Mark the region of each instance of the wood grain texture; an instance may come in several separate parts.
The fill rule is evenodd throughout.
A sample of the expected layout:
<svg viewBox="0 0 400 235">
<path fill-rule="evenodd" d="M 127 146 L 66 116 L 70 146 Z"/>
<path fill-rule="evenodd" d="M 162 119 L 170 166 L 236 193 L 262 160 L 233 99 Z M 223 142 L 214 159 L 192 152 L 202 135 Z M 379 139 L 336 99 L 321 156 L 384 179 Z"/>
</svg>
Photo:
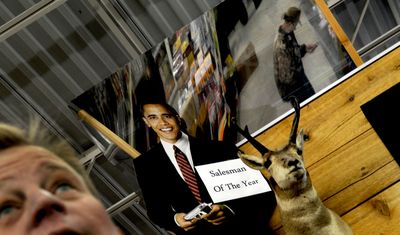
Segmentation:
<svg viewBox="0 0 400 235">
<path fill-rule="evenodd" d="M 316 5 L 319 7 L 322 13 L 325 17 L 332 29 L 341 43 L 345 48 L 352 59 L 357 66 L 359 66 L 363 63 L 362 59 L 353 46 L 352 42 L 351 42 L 346 34 L 330 10 L 325 0 L 315 0 Z"/>
<path fill-rule="evenodd" d="M 400 234 L 400 228 L 399 223 L 400 219 L 400 181 L 386 190 L 354 209 L 354 210 L 343 217 L 346 222 L 350 223 L 355 234 L 372 234 L 387 235 Z"/>
<path fill-rule="evenodd" d="M 399 210 L 400 200 L 400 168 L 394 160 L 362 112 L 360 106 L 372 99 L 400 81 L 400 48 L 397 48 L 377 61 L 368 66 L 305 106 L 301 108 L 301 117 L 299 128 L 304 128 L 310 138 L 305 144 L 304 155 L 306 165 L 314 185 L 325 205 L 340 214 L 350 225 L 356 234 L 400 234 L 400 214 Z M 287 143 L 290 131 L 293 115 L 289 116 L 256 137 L 256 139 L 272 150 Z M 282 234 L 279 217 L 279 211 L 276 211 L 270 222 L 271 227 L 275 229 L 277 234 Z M 247 143 L 240 147 L 243 152 L 250 154 L 259 154 L 252 146 Z"/>
</svg>

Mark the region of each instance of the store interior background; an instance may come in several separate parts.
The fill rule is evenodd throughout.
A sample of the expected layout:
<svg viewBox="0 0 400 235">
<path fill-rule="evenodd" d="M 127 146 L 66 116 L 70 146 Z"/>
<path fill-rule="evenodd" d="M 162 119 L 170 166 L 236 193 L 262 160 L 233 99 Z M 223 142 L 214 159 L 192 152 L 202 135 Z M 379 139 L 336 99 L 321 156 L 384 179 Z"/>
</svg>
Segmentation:
<svg viewBox="0 0 400 235">
<path fill-rule="evenodd" d="M 0 120 L 26 127 L 31 115 L 39 115 L 45 125 L 52 133 L 68 140 L 82 156 L 82 163 L 86 165 L 101 192 L 103 202 L 111 208 L 110 212 L 122 227 L 131 234 L 157 234 L 163 232 L 146 219 L 141 202 L 140 193 L 134 182 L 134 172 L 130 163 L 130 158 L 116 148 L 87 125 L 77 119 L 76 114 L 68 108 L 69 102 L 94 86 L 100 84 L 113 73 L 148 50 L 203 13 L 217 5 L 221 1 L 197 1 L 191 6 L 179 1 L 155 2 L 134 1 L 128 2 L 120 1 L 119 7 L 126 7 L 126 12 L 131 18 L 115 13 L 111 18 L 102 11 L 110 10 L 110 1 L 94 1 L 83 2 L 72 0 L 68 1 L 2 1 L 0 7 L 2 14 L 0 43 L 1 85 Z M 306 56 L 303 61 L 306 73 L 317 92 L 321 90 L 344 75 L 341 70 L 349 64 L 322 30 L 326 26 L 309 1 L 282 0 L 278 1 L 259 0 L 259 6 L 255 7 L 255 1 L 243 0 L 249 20 L 244 24 L 238 21 L 228 38 L 233 58 L 243 70 L 238 93 L 237 114 L 240 126 L 249 125 L 250 131 L 256 131 L 283 114 L 290 109 L 290 105 L 282 102 L 278 94 L 273 77 L 272 56 L 272 43 L 283 12 L 290 6 L 298 6 L 303 9 L 301 24 L 295 32 L 299 42 L 319 42 L 320 46 L 314 53 Z M 394 0 L 385 1 L 368 1 L 369 5 L 364 9 L 365 1 L 327 1 L 331 8 L 340 21 L 347 23 L 342 25 L 351 40 L 355 31 L 354 44 L 357 50 L 363 52 L 362 57 L 365 61 L 399 41 L 400 7 L 398 2 Z M 22 27 L 12 23 L 26 11 L 32 7 L 45 9 L 42 17 L 32 19 Z M 244 52 L 248 45 L 255 50 L 248 53 Z M 14 26 L 15 32 L 8 31 L 10 24 Z M 152 21 L 145 21 L 149 15 L 153 16 Z M 121 30 L 125 26 L 131 30 Z M 126 38 L 134 38 L 133 42 Z"/>
<path fill-rule="evenodd" d="M 273 52 L 272 47 L 279 25 L 283 23 L 282 16 L 289 6 L 297 6 L 303 10 L 301 18 L 301 25 L 298 26 L 295 34 L 299 43 L 319 43 L 319 47 L 311 54 L 307 54 L 303 59 L 306 74 L 315 90 L 317 92 L 326 87 L 340 77 L 335 74 L 334 66 L 340 66 L 340 63 L 344 63 L 338 57 L 337 49 L 329 38 L 323 38 L 324 34 L 319 34 L 318 28 L 314 29 L 310 22 L 313 21 L 321 22 L 317 8 L 309 9 L 311 6 L 295 0 L 283 1 L 279 4 L 267 1 L 263 1 L 256 10 L 253 4 L 249 4 L 248 7 L 250 14 L 249 20 L 246 25 L 239 23 L 235 28 L 229 38 L 234 58 L 238 58 L 245 50 L 247 45 L 254 44 L 256 56 L 261 66 L 257 66 L 254 71 L 246 81 L 239 95 L 238 111 L 239 122 L 240 126 L 248 125 L 250 130 L 255 131 L 259 129 L 284 113 L 291 108 L 290 104 L 282 101 L 275 84 L 273 68 Z M 330 53 L 334 65 L 330 64 L 324 50 Z M 320 24 L 323 28 L 328 26 Z M 311 12 L 307 16 L 305 12 Z"/>
<path fill-rule="evenodd" d="M 328 25 L 322 13 L 308 1 L 285 0 L 278 3 L 271 1 L 262 1 L 259 8 L 255 9 L 254 5 L 250 3 L 247 7 L 250 17 L 246 25 L 238 23 L 229 37 L 233 55 L 236 60 L 250 43 L 254 45 L 257 58 L 261 66 L 257 66 L 251 76 L 246 81 L 239 95 L 238 114 L 241 126 L 248 125 L 250 130 L 256 131 L 284 113 L 291 108 L 290 104 L 283 102 L 279 95 L 274 81 L 273 72 L 272 43 L 277 31 L 277 26 L 282 23 L 282 13 L 290 6 L 297 6 L 302 9 L 301 24 L 297 27 L 295 34 L 299 43 L 310 43 L 317 42 L 320 46 L 311 54 L 307 54 L 303 59 L 306 74 L 317 93 L 342 77 L 356 66 L 348 60 L 346 53 L 339 48 L 340 44 L 335 36 L 328 32 Z M 340 21 L 350 40 L 354 41 L 354 45 L 358 50 L 370 43 L 396 25 L 395 21 L 391 23 L 388 21 L 377 23 L 377 13 L 382 10 L 382 6 L 375 5 L 378 1 L 371 1 L 369 7 L 376 8 L 376 12 L 369 12 L 359 26 L 357 26 L 360 15 L 354 14 L 353 6 L 361 10 L 365 1 L 353 1 L 354 5 L 350 4 L 346 5 L 341 1 L 326 1 Z M 390 39 L 373 50 L 360 55 L 365 62 L 399 40 L 398 36 Z M 399 13 L 398 8 L 394 12 L 394 19 Z M 360 26 L 359 34 L 353 30 Z M 381 25 L 376 28 L 372 25 Z"/>
</svg>

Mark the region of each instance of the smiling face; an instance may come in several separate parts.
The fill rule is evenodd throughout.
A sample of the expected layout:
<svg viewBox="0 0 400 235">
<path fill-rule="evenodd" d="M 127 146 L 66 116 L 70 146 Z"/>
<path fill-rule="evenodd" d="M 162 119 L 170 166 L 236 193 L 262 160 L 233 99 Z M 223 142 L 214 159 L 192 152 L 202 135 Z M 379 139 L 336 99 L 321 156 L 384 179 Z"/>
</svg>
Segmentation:
<svg viewBox="0 0 400 235">
<path fill-rule="evenodd" d="M 174 144 L 181 137 L 180 126 L 181 121 L 179 117 L 171 112 L 165 107 L 161 104 L 145 104 L 143 107 L 143 119 L 147 126 L 153 129 L 160 138 L 166 142 Z"/>
<path fill-rule="evenodd" d="M 13 147 L 0 151 L 0 234 L 27 235 L 60 235 L 64 234 L 75 235 L 114 235 L 122 233 L 113 223 L 102 205 L 91 193 L 81 176 L 66 163 L 52 153 L 42 148 L 30 145 Z"/>
</svg>

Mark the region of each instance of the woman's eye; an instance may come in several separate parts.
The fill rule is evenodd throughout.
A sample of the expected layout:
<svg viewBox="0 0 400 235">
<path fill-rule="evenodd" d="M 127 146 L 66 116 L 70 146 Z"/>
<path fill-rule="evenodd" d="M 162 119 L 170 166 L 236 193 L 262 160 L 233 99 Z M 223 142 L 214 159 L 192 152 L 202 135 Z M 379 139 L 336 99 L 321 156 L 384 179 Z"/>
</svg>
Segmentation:
<svg viewBox="0 0 400 235">
<path fill-rule="evenodd" d="M 59 184 L 56 188 L 55 192 L 58 193 L 66 192 L 72 190 L 73 188 L 70 184 L 66 183 L 61 183 L 63 184 Z"/>
<path fill-rule="evenodd" d="M 12 213 L 15 208 L 13 207 L 15 206 L 9 205 L 4 205 L 0 207 L 0 218 L 4 218 L 3 217 L 8 215 Z"/>
</svg>

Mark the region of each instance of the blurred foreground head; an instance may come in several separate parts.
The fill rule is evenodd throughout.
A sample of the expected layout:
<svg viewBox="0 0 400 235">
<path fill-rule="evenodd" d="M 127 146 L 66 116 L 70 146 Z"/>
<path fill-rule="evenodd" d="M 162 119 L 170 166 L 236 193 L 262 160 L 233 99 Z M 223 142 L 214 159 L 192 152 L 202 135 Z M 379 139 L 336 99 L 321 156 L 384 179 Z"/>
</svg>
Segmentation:
<svg viewBox="0 0 400 235">
<path fill-rule="evenodd" d="M 0 123 L 0 234 L 27 235 L 69 234 L 76 235 L 107 235 L 122 234 L 118 227 L 114 224 L 101 203 L 95 196 L 96 192 L 88 176 L 78 160 L 73 149 L 65 141 L 55 140 L 40 129 L 38 125 L 33 124 L 28 132 L 13 126 Z"/>
</svg>

